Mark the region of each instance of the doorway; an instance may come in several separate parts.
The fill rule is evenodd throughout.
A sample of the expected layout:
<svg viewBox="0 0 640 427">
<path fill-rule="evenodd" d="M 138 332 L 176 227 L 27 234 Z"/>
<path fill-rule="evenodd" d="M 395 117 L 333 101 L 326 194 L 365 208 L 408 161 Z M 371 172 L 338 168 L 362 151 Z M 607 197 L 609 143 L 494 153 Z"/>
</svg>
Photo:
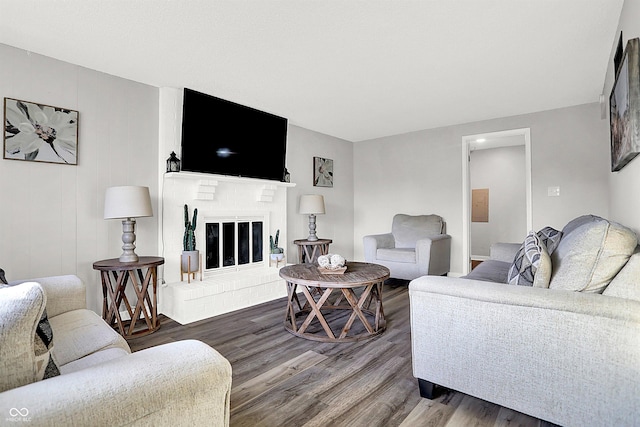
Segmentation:
<svg viewBox="0 0 640 427">
<path fill-rule="evenodd" d="M 463 239 L 462 246 L 463 264 L 463 274 L 468 274 L 471 268 L 472 258 L 477 258 L 474 262 L 481 261 L 488 253 L 488 248 L 494 241 L 521 241 L 532 226 L 531 165 L 530 128 L 523 128 L 504 131 L 462 136 L 463 186 Z M 481 168 L 479 173 L 483 178 L 473 177 L 472 161 L 475 157 L 478 164 L 494 164 L 503 174 L 499 180 L 483 175 Z M 507 184 L 519 185 L 524 191 L 524 202 L 514 206 L 506 207 L 505 195 L 500 192 L 510 191 Z M 520 168 L 511 180 L 522 179 L 522 170 L 524 170 L 524 184 L 511 183 L 508 173 L 509 168 L 499 167 L 499 159 L 504 159 L 508 157 L 517 160 Z M 472 193 L 474 189 L 478 190 L 476 208 L 486 208 L 487 212 L 477 211 L 473 212 Z M 518 209 L 518 214 L 510 217 L 507 209 Z M 513 218 L 514 222 L 508 225 L 503 218 Z M 472 213 L 474 213 L 478 222 L 472 222 Z"/>
</svg>

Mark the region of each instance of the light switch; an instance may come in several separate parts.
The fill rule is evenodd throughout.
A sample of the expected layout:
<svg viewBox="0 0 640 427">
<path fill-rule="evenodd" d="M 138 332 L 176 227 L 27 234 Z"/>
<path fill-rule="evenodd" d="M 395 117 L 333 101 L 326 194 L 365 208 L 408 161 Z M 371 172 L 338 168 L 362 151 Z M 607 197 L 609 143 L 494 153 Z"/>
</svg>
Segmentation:
<svg viewBox="0 0 640 427">
<path fill-rule="evenodd" d="M 551 197 L 556 197 L 560 196 L 560 187 L 558 186 L 549 186 L 548 189 L 548 196 Z"/>
</svg>

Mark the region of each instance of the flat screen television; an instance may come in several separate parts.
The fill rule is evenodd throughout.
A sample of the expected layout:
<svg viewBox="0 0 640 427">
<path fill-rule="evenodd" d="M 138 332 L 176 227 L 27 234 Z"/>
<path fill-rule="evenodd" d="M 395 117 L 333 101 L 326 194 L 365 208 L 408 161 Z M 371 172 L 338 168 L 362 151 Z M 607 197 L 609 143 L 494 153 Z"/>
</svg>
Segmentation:
<svg viewBox="0 0 640 427">
<path fill-rule="evenodd" d="M 285 169 L 287 126 L 287 119 L 206 94 L 184 88 L 183 107 L 181 169 L 186 171 L 283 181 Z"/>
</svg>

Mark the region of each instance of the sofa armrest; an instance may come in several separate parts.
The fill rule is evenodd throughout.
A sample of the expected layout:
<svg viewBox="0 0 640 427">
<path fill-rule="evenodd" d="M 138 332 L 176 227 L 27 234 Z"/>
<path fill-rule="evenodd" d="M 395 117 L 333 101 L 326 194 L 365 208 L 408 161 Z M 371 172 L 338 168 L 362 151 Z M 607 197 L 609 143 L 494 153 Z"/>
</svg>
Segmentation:
<svg viewBox="0 0 640 427">
<path fill-rule="evenodd" d="M 53 317 L 66 312 L 78 309 L 86 309 L 86 291 L 85 286 L 79 277 L 72 275 L 63 275 L 61 276 L 55 276 L 24 280 L 13 281 L 9 284 L 16 284 L 28 281 L 39 283 L 44 290 L 47 297 L 47 301 L 46 308 L 48 317 Z"/>
<path fill-rule="evenodd" d="M 517 410 L 560 425 L 591 425 L 594 419 L 605 420 L 612 425 L 630 425 L 637 419 L 637 409 L 640 405 L 640 372 L 637 368 L 640 364 L 640 302 L 600 295 L 493 283 L 466 279 L 426 276 L 413 280 L 409 286 L 413 372 L 415 377 Z"/>
<path fill-rule="evenodd" d="M 511 263 L 513 263 L 516 253 L 520 249 L 521 245 L 520 243 L 507 243 L 499 242 L 491 245 L 490 250 L 490 259 Z"/>
<path fill-rule="evenodd" d="M 395 248 L 395 240 L 392 233 L 385 233 L 385 234 L 369 235 L 363 237 L 364 255 L 365 261 L 370 262 L 375 262 L 376 259 L 377 249 L 384 248 Z"/>
<path fill-rule="evenodd" d="M 451 236 L 444 234 L 431 236 L 430 238 L 420 239 L 416 241 L 416 262 L 422 275 L 442 275 L 449 272 L 450 266 Z"/>
<path fill-rule="evenodd" d="M 229 362 L 214 349 L 199 341 L 185 340 L 151 348 L 118 358 L 93 367 L 23 386 L 0 394 L 0 414 L 9 414 L 10 408 L 27 408 L 31 426 L 90 425 L 142 425 L 165 426 L 190 425 L 227 426 L 229 422 L 230 394 L 232 374 Z"/>
</svg>

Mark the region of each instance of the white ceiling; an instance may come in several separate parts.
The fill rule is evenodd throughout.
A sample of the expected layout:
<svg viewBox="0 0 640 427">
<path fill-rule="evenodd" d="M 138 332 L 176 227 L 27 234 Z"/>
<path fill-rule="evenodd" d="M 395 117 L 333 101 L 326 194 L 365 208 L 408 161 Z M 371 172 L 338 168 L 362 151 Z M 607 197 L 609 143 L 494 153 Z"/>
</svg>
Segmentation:
<svg viewBox="0 0 640 427">
<path fill-rule="evenodd" d="M 533 112 L 598 101 L 603 86 L 623 0 L 316 0 L 0 0 L 0 42 L 114 75 L 160 87 L 187 87 L 289 118 L 290 123 L 351 141 L 358 141 L 424 129 Z"/>
</svg>

